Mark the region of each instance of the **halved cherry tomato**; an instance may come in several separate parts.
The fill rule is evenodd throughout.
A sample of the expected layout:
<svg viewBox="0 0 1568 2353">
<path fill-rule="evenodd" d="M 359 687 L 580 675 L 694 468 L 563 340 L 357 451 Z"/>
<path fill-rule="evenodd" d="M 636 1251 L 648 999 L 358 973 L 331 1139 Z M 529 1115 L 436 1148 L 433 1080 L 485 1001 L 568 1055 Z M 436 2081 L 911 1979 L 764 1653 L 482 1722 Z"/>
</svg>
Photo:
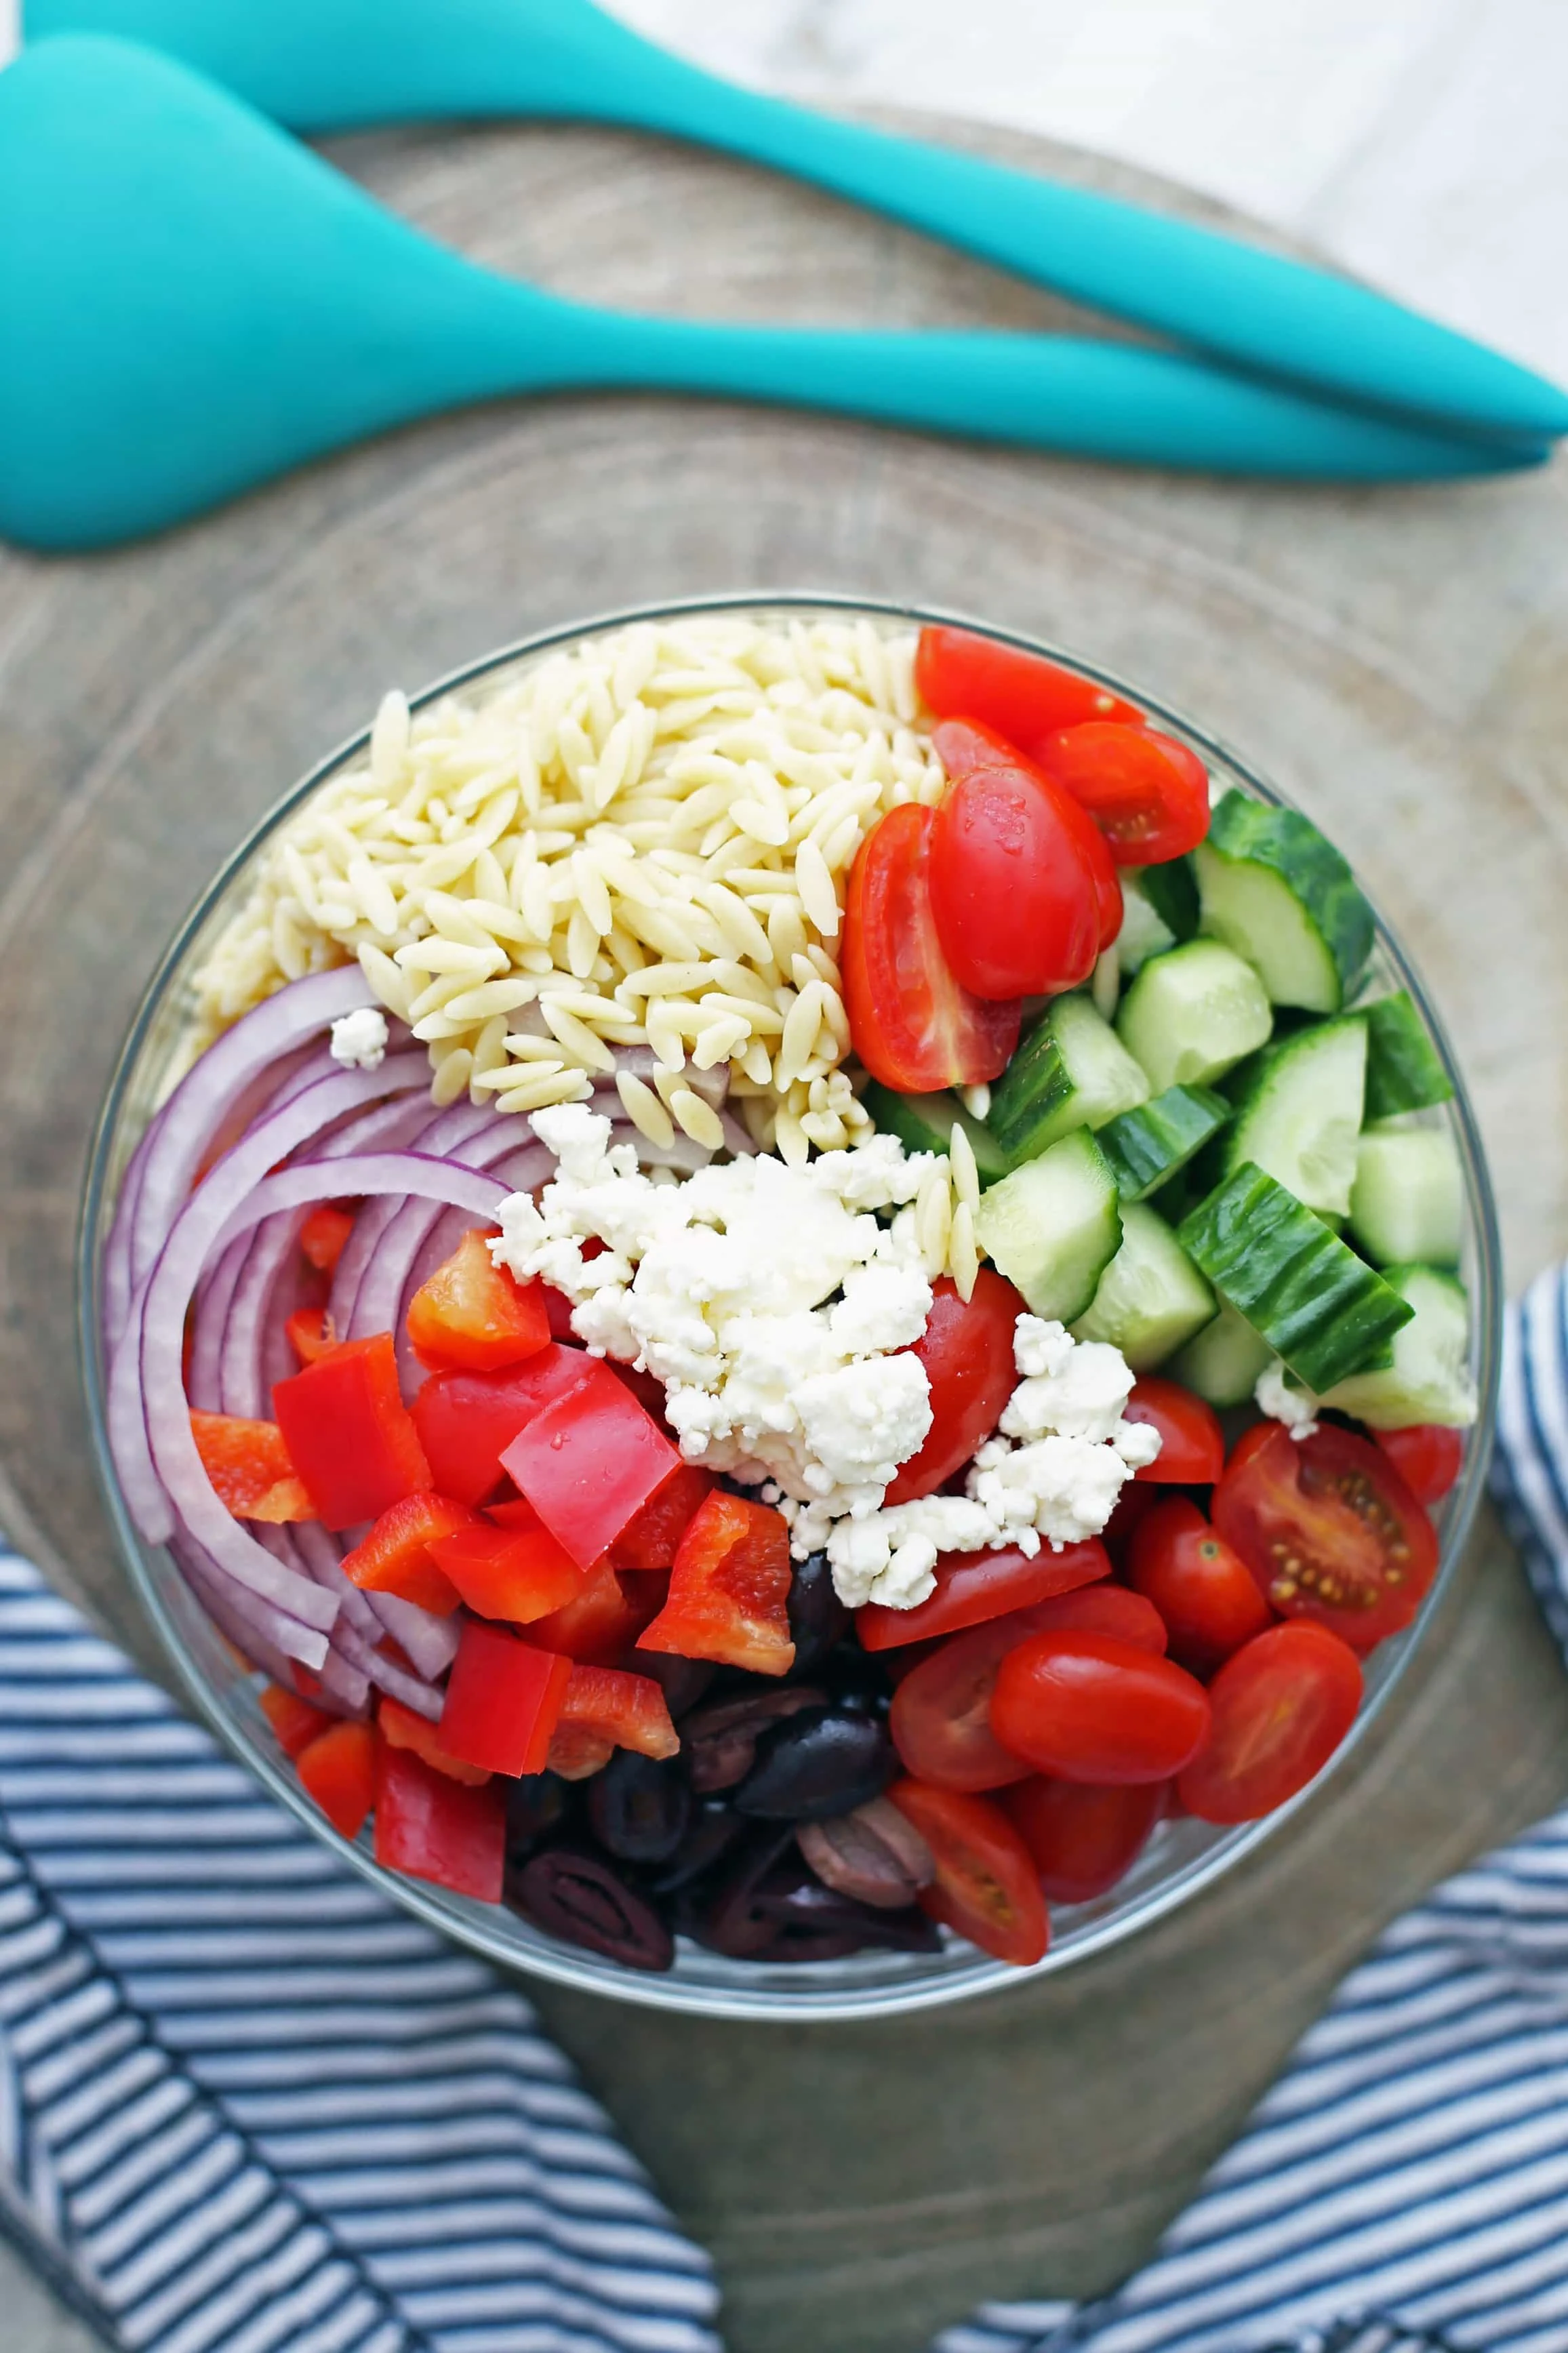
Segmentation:
<svg viewBox="0 0 1568 2353">
<path fill-rule="evenodd" d="M 484 1524 L 467 1507 L 431 1491 L 421 1491 L 390 1506 L 343 1559 L 343 1573 L 361 1589 L 390 1593 L 440 1616 L 451 1615 L 459 1606 L 460 1596 L 454 1583 L 436 1563 L 428 1548 L 435 1540 Z"/>
<path fill-rule="evenodd" d="M 1016 1620 L 1024 1633 L 1084 1632 L 1106 1635 L 1152 1655 L 1163 1656 L 1167 1648 L 1167 1627 L 1157 1608 L 1142 1594 L 1109 1580 L 1083 1586 L 1070 1593 L 1049 1599 L 1017 1612 Z"/>
<path fill-rule="evenodd" d="M 917 649 L 914 681 L 924 701 L 938 717 L 966 716 L 992 726 L 1032 757 L 1048 735 L 1089 720 L 1141 723 L 1143 713 L 1107 688 L 1038 654 L 966 629 L 931 624 L 921 630 Z"/>
<path fill-rule="evenodd" d="M 521 1625 L 530 1623 L 567 1606 L 583 1589 L 586 1577 L 543 1526 L 511 1528 L 480 1522 L 433 1539 L 429 1549 L 437 1567 L 448 1577 L 464 1603 L 479 1616 Z"/>
<path fill-rule="evenodd" d="M 1097 860 L 1086 845 L 1079 812 L 1068 796 L 1003 740 L 963 719 L 939 723 L 932 741 L 950 783 L 931 833 L 930 901 L 942 953 L 960 984 L 985 1000 L 1005 1000 L 1070 990 L 1089 977 L 1100 951 L 1102 925 Z"/>
<path fill-rule="evenodd" d="M 1100 1536 L 1117 1571 L 1125 1573 L 1132 1536 L 1144 1517 L 1159 1505 L 1160 1496 L 1157 1487 L 1131 1478 L 1124 1483 L 1111 1514 Z"/>
<path fill-rule="evenodd" d="M 1088 1902 L 1117 1883 L 1135 1861 L 1165 1809 L 1169 1786 L 1163 1782 L 1100 1786 L 1033 1777 L 1008 1789 L 1000 1802 L 1031 1853 L 1047 1901 L 1072 1904 Z"/>
<path fill-rule="evenodd" d="M 436 1770 L 418 1755 L 382 1739 L 376 1745 L 374 1859 L 383 1866 L 492 1904 L 500 1901 L 504 1871 L 506 1810 L 503 1789 L 496 1784 L 467 1788 Z"/>
<path fill-rule="evenodd" d="M 1068 727 L 1041 744 L 1036 756 L 1040 765 L 1078 800 L 1105 836 L 1118 862 L 1136 866 L 1166 861 L 1186 854 L 1207 836 L 1210 812 L 1207 772 L 1202 761 L 1184 745 L 1148 726 L 1094 721 Z"/>
<path fill-rule="evenodd" d="M 324 1308 L 302 1307 L 289 1314 L 285 1321 L 286 1337 L 301 1365 L 313 1364 L 338 1344 L 331 1316 Z"/>
<path fill-rule="evenodd" d="M 668 1577 L 645 1572 L 622 1577 L 605 1560 L 588 1571 L 581 1594 L 563 1608 L 530 1624 L 529 1640 L 583 1663 L 616 1664 L 629 1653 L 642 1631 L 658 1614 L 667 1595 Z"/>
<path fill-rule="evenodd" d="M 884 1503 L 891 1505 L 931 1493 L 972 1458 L 981 1442 L 994 1432 L 1016 1380 L 1013 1346 L 1016 1322 L 1025 1304 L 1018 1292 L 991 1267 L 981 1267 L 967 1303 L 949 1276 L 939 1277 L 932 1286 L 932 1303 L 924 1332 L 910 1351 L 925 1368 L 931 1391 L 931 1427 L 920 1450 L 901 1465 L 885 1494 Z"/>
<path fill-rule="evenodd" d="M 678 1754 L 680 1745 L 662 1687 L 653 1677 L 590 1663 L 574 1663 L 566 1690 L 557 1733 L 573 1726 L 612 1744 L 659 1760 Z"/>
<path fill-rule="evenodd" d="M 1002 1747 L 989 1726 L 989 1704 L 1002 1660 L 1022 1637 L 1022 1630 L 1012 1617 L 980 1625 L 951 1637 L 900 1681 L 894 1695 L 888 1725 L 902 1764 L 921 1781 L 946 1788 L 980 1791 L 999 1788 L 1027 1776 L 1031 1767 Z"/>
<path fill-rule="evenodd" d="M 935 1591 L 922 1603 L 904 1611 L 869 1603 L 855 1613 L 856 1632 L 863 1649 L 871 1651 L 890 1650 L 970 1627 L 1110 1576 L 1110 1559 L 1096 1538 L 1054 1550 L 1047 1544 L 1033 1557 L 1012 1546 L 972 1555 L 950 1555 L 938 1561 Z"/>
<path fill-rule="evenodd" d="M 679 1455 L 646 1409 L 602 1360 L 588 1357 L 580 1381 L 534 1413 L 501 1455 L 501 1465 L 571 1559 L 584 1569 L 598 1560 L 681 1463 Z"/>
<path fill-rule="evenodd" d="M 408 1340 L 420 1362 L 431 1369 L 497 1370 L 539 1353 L 551 1340 L 549 1315 L 542 1284 L 519 1285 L 507 1270 L 493 1263 L 485 1232 L 474 1229 L 464 1235 L 451 1256 L 433 1272 L 410 1301 L 405 1320 Z"/>
<path fill-rule="evenodd" d="M 374 1793 L 376 1735 L 368 1723 L 337 1722 L 301 1750 L 294 1761 L 300 1782 L 342 1836 L 351 1841 L 356 1838 L 371 1809 Z"/>
<path fill-rule="evenodd" d="M 1030 780 L 1049 804 L 1055 826 L 1072 841 L 1088 871 L 1094 891 L 1098 921 L 1098 947 L 1108 947 L 1120 932 L 1124 913 L 1121 881 L 1108 843 L 1085 809 L 1004 734 L 970 718 L 944 720 L 933 735 L 944 772 L 955 785 L 972 776 L 995 773 L 1016 784 L 1020 776 Z"/>
<path fill-rule="evenodd" d="M 1270 1418 L 1251 1424 L 1238 1435 L 1231 1447 L 1226 1464 L 1227 1472 L 1239 1472 L 1283 1426 Z"/>
<path fill-rule="evenodd" d="M 1373 1439 L 1390 1457 L 1413 1496 L 1428 1507 L 1445 1497 L 1457 1481 L 1465 1452 L 1462 1430 L 1435 1424 L 1373 1431 Z"/>
<path fill-rule="evenodd" d="M 863 842 L 851 870 L 845 913 L 842 957 L 843 994 L 855 1050 L 872 1076 L 898 1091 L 923 1092 L 1000 1077 L 1016 1046 L 1021 1018 L 1018 1003 L 988 1003 L 960 986 L 942 952 L 931 903 L 931 857 L 935 812 L 913 802 L 888 811 Z"/>
<path fill-rule="evenodd" d="M 432 1480 L 441 1493 L 470 1506 L 481 1504 L 499 1488 L 503 1477 L 500 1456 L 531 1417 L 553 1398 L 567 1392 L 584 1378 L 593 1362 L 582 1349 L 552 1344 L 516 1366 L 496 1373 L 451 1372 L 434 1374 L 418 1390 L 412 1409 L 415 1425 L 430 1465 Z"/>
<path fill-rule="evenodd" d="M 894 1783 L 886 1795 L 925 1838 L 936 1864 L 936 1881 L 918 1898 L 923 1911 L 994 1957 L 1024 1967 L 1040 1960 L 1048 1944 L 1048 1919 L 1036 1868 L 1020 1835 L 996 1805 L 971 1793 L 932 1788 L 909 1778 Z"/>
<path fill-rule="evenodd" d="M 682 1461 L 621 1532 L 611 1547 L 611 1561 L 618 1570 L 667 1570 L 673 1565 L 682 1535 L 714 1485 L 713 1475 L 698 1465 Z"/>
<path fill-rule="evenodd" d="M 1331 1628 L 1363 1654 L 1412 1620 L 1436 1573 L 1439 1555 L 1436 1530 L 1385 1451 L 1331 1424 L 1322 1422 L 1310 1438 L 1296 1441 L 1279 1427 L 1237 1466 L 1235 1457 L 1214 1493 L 1212 1514 L 1216 1532 L 1239 1554 L 1276 1612 L 1289 1618 L 1310 1617 Z"/>
<path fill-rule="evenodd" d="M 441 1741 L 439 1726 L 385 1693 L 380 1694 L 377 1709 L 377 1725 L 383 1738 L 394 1746 L 412 1751 L 438 1772 L 468 1787 L 483 1786 L 491 1777 L 488 1767 L 474 1766 L 452 1755 Z"/>
<path fill-rule="evenodd" d="M 514 1778 L 544 1770 L 551 1737 L 561 1714 L 573 1667 L 570 1659 L 544 1651 L 496 1625 L 472 1618 L 466 1622 L 449 1675 L 440 1725 L 441 1742 L 451 1757 Z"/>
<path fill-rule="evenodd" d="M 234 1517 L 272 1524 L 298 1522 L 317 1516 L 310 1497 L 297 1473 L 284 1434 L 278 1423 L 191 1409 L 191 1431 L 215 1493 Z"/>
<path fill-rule="evenodd" d="M 766 1674 L 784 1674 L 794 1662 L 795 1646 L 786 1609 L 792 1581 L 788 1527 L 778 1512 L 721 1490 L 709 1495 L 684 1535 L 676 1556 L 665 1606 L 638 1638 L 638 1649 L 703 1659 Z"/>
<path fill-rule="evenodd" d="M 278 1684 L 268 1684 L 259 1695 L 259 1704 L 280 1746 L 290 1758 L 296 1757 L 306 1746 L 331 1727 L 335 1718 L 292 1692 Z"/>
<path fill-rule="evenodd" d="M 353 1229 L 354 1210 L 343 1204 L 322 1203 L 311 1209 L 303 1221 L 299 1237 L 300 1250 L 310 1264 L 322 1273 L 332 1272 Z"/>
<path fill-rule="evenodd" d="M 1224 1438 L 1216 1414 L 1207 1403 L 1173 1380 L 1145 1374 L 1136 1381 L 1124 1409 L 1124 1419 L 1154 1427 L 1162 1437 L 1161 1451 L 1152 1462 L 1135 1472 L 1135 1480 L 1151 1483 L 1210 1484 L 1219 1479 L 1225 1465 Z"/>
<path fill-rule="evenodd" d="M 387 1333 L 339 1345 L 311 1365 L 275 1385 L 271 1400 L 296 1470 L 326 1527 L 337 1531 L 376 1517 L 403 1496 L 431 1487 L 431 1477 L 413 1420 L 403 1402 L 392 1335 Z"/>
<path fill-rule="evenodd" d="M 1204 1675 L 1273 1622 L 1273 1614 L 1246 1565 L 1189 1500 L 1173 1497 L 1160 1504 L 1138 1527 L 1131 1545 L 1131 1580 L 1138 1594 L 1147 1597 L 1165 1623 L 1177 1662 Z"/>
<path fill-rule="evenodd" d="M 1206 1746 L 1177 1778 L 1178 1797 L 1188 1812 L 1209 1822 L 1226 1824 L 1258 1819 L 1285 1802 L 1313 1778 L 1342 1742 L 1359 1709 L 1362 1689 L 1360 1662 L 1349 1646 L 1324 1626 L 1301 1621 L 1269 1629 L 1247 1644 L 1222 1667 L 1209 1688 L 1214 1726 Z"/>
<path fill-rule="evenodd" d="M 1168 1779 L 1200 1749 L 1209 1727 L 1209 1704 L 1202 1684 L 1174 1663 L 1105 1634 L 1067 1631 L 1032 1637 L 1004 1660 L 991 1704 L 991 1725 L 1003 1746 L 1045 1773 L 1066 1779 L 1100 1783 L 1134 1783 Z"/>
</svg>

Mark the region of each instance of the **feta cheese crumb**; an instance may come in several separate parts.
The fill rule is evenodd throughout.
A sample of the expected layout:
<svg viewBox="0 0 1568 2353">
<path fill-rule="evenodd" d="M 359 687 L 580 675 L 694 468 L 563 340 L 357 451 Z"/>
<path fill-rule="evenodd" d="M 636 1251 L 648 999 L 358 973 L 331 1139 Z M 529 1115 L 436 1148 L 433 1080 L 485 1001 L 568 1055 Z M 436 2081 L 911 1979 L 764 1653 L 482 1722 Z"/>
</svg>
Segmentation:
<svg viewBox="0 0 1568 2353">
<path fill-rule="evenodd" d="M 1292 1379 L 1281 1360 L 1276 1357 L 1258 1377 L 1254 1389 L 1254 1398 L 1261 1413 L 1282 1423 L 1298 1441 L 1310 1436 L 1318 1427 L 1317 1415 L 1318 1398 Z"/>
<path fill-rule="evenodd" d="M 376 1007 L 364 1007 L 353 1009 L 332 1022 L 331 1029 L 331 1058 L 346 1068 L 360 1068 L 373 1071 L 380 1067 L 385 1056 L 389 1037 L 388 1026 L 384 1014 Z"/>
</svg>

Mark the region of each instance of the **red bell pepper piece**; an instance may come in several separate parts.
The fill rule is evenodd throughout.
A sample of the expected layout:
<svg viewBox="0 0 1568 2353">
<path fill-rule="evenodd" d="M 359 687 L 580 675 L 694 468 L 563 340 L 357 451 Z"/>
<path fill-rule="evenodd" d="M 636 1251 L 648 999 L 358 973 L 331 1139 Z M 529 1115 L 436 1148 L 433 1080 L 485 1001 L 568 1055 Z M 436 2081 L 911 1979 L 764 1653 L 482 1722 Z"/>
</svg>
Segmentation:
<svg viewBox="0 0 1568 2353">
<path fill-rule="evenodd" d="M 551 1741 L 547 1762 L 548 1770 L 569 1782 L 590 1778 L 608 1764 L 614 1753 L 614 1743 L 585 1725 L 571 1724 L 559 1722 Z"/>
<path fill-rule="evenodd" d="M 342 1836 L 350 1841 L 356 1838 L 370 1810 L 374 1797 L 376 1741 L 374 1727 L 363 1722 L 338 1722 L 305 1746 L 295 1759 L 299 1779 Z"/>
<path fill-rule="evenodd" d="M 270 1683 L 261 1692 L 259 1704 L 280 1746 L 290 1758 L 296 1758 L 306 1746 L 330 1728 L 337 1719 L 285 1687 Z"/>
<path fill-rule="evenodd" d="M 667 1569 L 672 1567 L 682 1535 L 715 1484 L 712 1474 L 695 1464 L 682 1461 L 616 1537 L 611 1548 L 610 1559 L 616 1569 L 636 1570 Z"/>
<path fill-rule="evenodd" d="M 558 1732 L 574 1726 L 616 1745 L 656 1759 L 677 1755 L 680 1744 L 662 1687 L 652 1678 L 595 1664 L 575 1663 L 566 1689 Z"/>
<path fill-rule="evenodd" d="M 309 1493 L 298 1475 L 282 1430 L 276 1422 L 192 1410 L 190 1418 L 193 1437 L 214 1490 L 234 1517 L 276 1524 L 310 1519 L 317 1515 Z"/>
<path fill-rule="evenodd" d="M 441 1616 L 450 1615 L 459 1606 L 459 1591 L 432 1557 L 431 1546 L 459 1530 L 484 1525 L 471 1510 L 431 1491 L 420 1491 L 394 1504 L 379 1516 L 366 1535 L 344 1557 L 342 1566 L 351 1581 L 363 1589 L 388 1592 Z"/>
<path fill-rule="evenodd" d="M 312 1208 L 301 1225 L 299 1238 L 300 1249 L 310 1264 L 323 1273 L 333 1272 L 352 1232 L 354 1221 L 354 1211 L 342 1204 L 322 1203 Z"/>
<path fill-rule="evenodd" d="M 300 1307 L 285 1319 L 285 1334 L 300 1365 L 313 1364 L 338 1344 L 331 1315 L 324 1308 Z"/>
<path fill-rule="evenodd" d="M 537 1648 L 506 1630 L 477 1619 L 467 1622 L 449 1675 L 440 1728 L 443 1746 L 458 1759 L 512 1778 L 534 1774 L 545 1769 L 551 1736 L 559 1718 L 573 1664 L 567 1658 Z"/>
<path fill-rule="evenodd" d="M 577 1598 L 586 1577 L 543 1527 L 519 1529 L 480 1523 L 433 1540 L 431 1556 L 468 1608 L 483 1618 L 524 1625 L 561 1609 Z"/>
<path fill-rule="evenodd" d="M 454 1253 L 416 1293 L 405 1315 L 408 1339 L 421 1363 L 433 1369 L 496 1370 L 532 1356 L 550 1344 L 551 1331 L 547 1305 L 540 1283 L 519 1284 L 507 1271 L 492 1262 L 485 1234 L 475 1229 L 465 1234 Z"/>
<path fill-rule="evenodd" d="M 786 1608 L 792 1581 L 787 1525 L 775 1510 L 717 1490 L 707 1498 L 685 1533 L 675 1559 L 667 1603 L 638 1640 L 638 1648 L 714 1661 L 763 1673 L 784 1674 L 794 1662 L 795 1647 Z"/>
<path fill-rule="evenodd" d="M 650 1416 L 603 1361 L 588 1357 L 584 1376 L 577 1385 L 540 1409 L 502 1452 L 501 1465 L 572 1559 L 584 1569 L 595 1563 L 679 1464 L 679 1456 Z"/>
<path fill-rule="evenodd" d="M 377 1863 L 485 1902 L 497 1903 L 501 1896 L 505 1858 L 505 1799 L 496 1786 L 465 1787 L 435 1768 L 412 1751 L 382 1740 L 377 1745 L 375 1795 L 374 1853 Z"/>
<path fill-rule="evenodd" d="M 410 1750 L 436 1770 L 470 1788 L 481 1786 L 491 1778 L 489 1769 L 473 1766 L 453 1756 L 441 1742 L 439 1726 L 387 1694 L 380 1694 L 377 1711 L 377 1725 L 384 1738 L 396 1747 Z"/>
<path fill-rule="evenodd" d="M 502 1483 L 501 1454 L 543 1405 L 577 1386 L 594 1362 L 582 1349 L 552 1344 L 520 1364 L 499 1372 L 448 1371 L 433 1375 L 419 1389 L 413 1407 L 414 1423 L 430 1466 L 431 1481 L 442 1493 L 472 1506 L 481 1504 Z"/>
<path fill-rule="evenodd" d="M 615 1664 L 631 1650 L 639 1634 L 662 1606 L 668 1582 L 668 1574 L 619 1577 L 605 1560 L 590 1570 L 579 1597 L 562 1609 L 530 1624 L 530 1641 L 578 1662 Z"/>
<path fill-rule="evenodd" d="M 399 1499 L 433 1484 L 413 1420 L 402 1400 L 392 1335 L 343 1343 L 273 1388 L 273 1405 L 296 1469 L 325 1525 L 336 1531 L 377 1517 Z"/>
</svg>

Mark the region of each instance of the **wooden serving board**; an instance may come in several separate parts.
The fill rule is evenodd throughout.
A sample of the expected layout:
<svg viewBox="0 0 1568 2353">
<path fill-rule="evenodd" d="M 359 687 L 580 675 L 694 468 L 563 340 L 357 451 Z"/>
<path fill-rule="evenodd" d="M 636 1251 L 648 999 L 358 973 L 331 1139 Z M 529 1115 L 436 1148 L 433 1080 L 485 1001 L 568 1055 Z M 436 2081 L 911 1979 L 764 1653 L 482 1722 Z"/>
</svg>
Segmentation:
<svg viewBox="0 0 1568 2353">
<path fill-rule="evenodd" d="M 1205 723 L 1300 798 L 1344 847 L 1424 968 L 1459 1045 L 1491 1152 L 1514 1284 L 1568 1244 L 1562 1165 L 1567 1005 L 1568 475 L 1365 493 L 1213 486 L 957 448 L 849 425 L 666 400 L 620 398 L 499 406 L 403 435 L 319 469 L 163 542 L 87 562 L 0 555 L 0 799 L 10 852 L 0 876 L 1 1518 L 157 1670 L 108 1541 L 89 1464 L 74 1356 L 71 1247 L 84 1152 L 118 1042 L 166 935 L 242 830 L 395 681 L 409 686 L 534 628 L 633 601 L 731 588 L 820 587 L 931 601 L 1035 630 L 1112 664 Z M 1549 1806 L 1568 1786 L 1568 1694 L 1510 1553 L 1489 1526 L 1376 1737 L 1298 1831 L 1146 1936 L 1058 1978 L 949 2012 L 863 2027 L 705 2024 L 540 1989 L 539 2005 L 724 2272 L 734 2353 L 910 2353 L 977 2298 L 1105 2289 L 1145 2252 L 1369 1936 L 1430 1882 Z M 766 175 L 652 142 L 569 129 L 500 130 L 342 142 L 336 157 L 452 244 L 587 298 L 681 311 L 863 323 L 1064 324 L 1060 305 Z M 1036 140 L 946 127 L 952 142 L 1191 211 L 1195 201 Z"/>
</svg>

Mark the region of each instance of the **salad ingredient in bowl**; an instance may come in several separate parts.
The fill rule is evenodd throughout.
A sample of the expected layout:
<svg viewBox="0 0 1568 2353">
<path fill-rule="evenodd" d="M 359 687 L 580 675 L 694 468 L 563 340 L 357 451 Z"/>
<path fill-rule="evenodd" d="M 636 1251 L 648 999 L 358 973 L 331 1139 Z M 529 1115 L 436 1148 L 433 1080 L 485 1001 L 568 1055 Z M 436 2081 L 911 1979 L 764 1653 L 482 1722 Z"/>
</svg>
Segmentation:
<svg viewBox="0 0 1568 2353">
<path fill-rule="evenodd" d="M 1362 1703 L 1363 1658 L 1414 1620 L 1439 1565 L 1434 1523 L 1477 1410 L 1449 1075 L 1413 1000 L 1373 975 L 1373 919 L 1344 860 L 1300 813 L 1211 785 L 1198 753 L 1089 677 L 975 632 L 714 612 L 586 637 L 472 698 L 384 702 L 366 746 L 271 833 L 198 973 L 185 1065 L 126 1163 L 98 1282 L 110 1447 L 123 1503 L 257 1672 L 272 1731 L 323 1816 L 388 1870 L 521 1915 L 545 1935 L 641 1973 L 669 1970 L 684 1940 L 758 1967 L 939 1950 L 943 1931 L 1017 1965 L 1045 1954 L 1048 1903 L 1087 1903 L 1114 1886 L 1174 1811 L 1219 1826 L 1257 1820 L 1297 1797 L 1339 1748 Z"/>
</svg>

